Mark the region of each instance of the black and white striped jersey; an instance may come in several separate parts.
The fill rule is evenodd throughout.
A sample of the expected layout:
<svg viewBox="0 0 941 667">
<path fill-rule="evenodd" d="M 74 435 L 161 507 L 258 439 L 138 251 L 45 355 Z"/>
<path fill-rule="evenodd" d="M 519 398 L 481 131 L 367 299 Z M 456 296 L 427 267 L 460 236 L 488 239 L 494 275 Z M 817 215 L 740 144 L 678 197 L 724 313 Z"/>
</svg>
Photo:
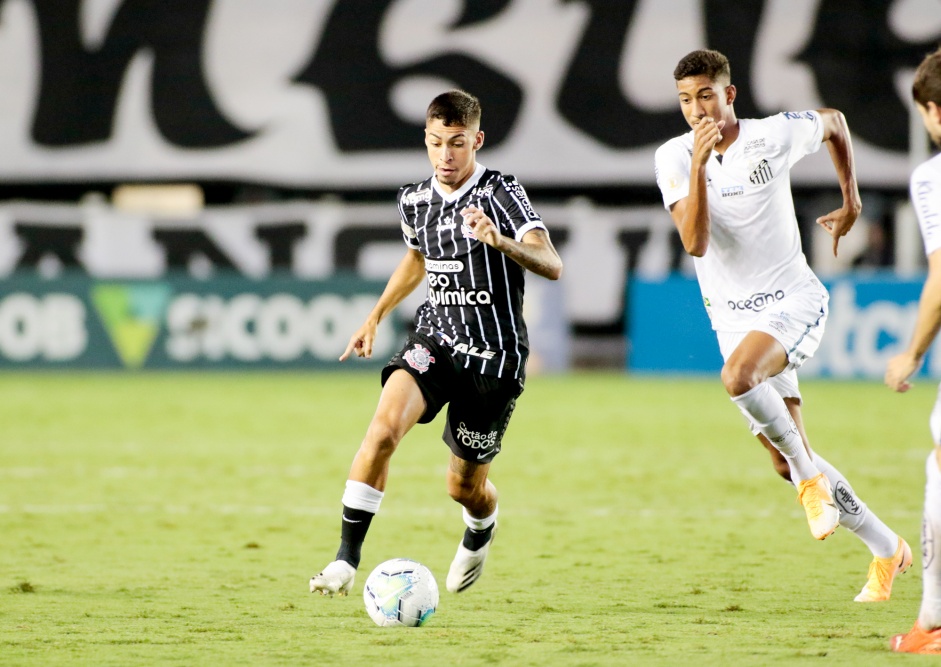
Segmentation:
<svg viewBox="0 0 941 667">
<path fill-rule="evenodd" d="M 519 240 L 532 229 L 545 229 L 544 223 L 532 207 L 523 188 L 514 177 L 478 165 L 474 173 L 459 190 L 449 194 L 443 191 L 434 176 L 420 183 L 404 186 L 399 190 L 397 198 L 405 244 L 424 255 L 428 286 L 427 298 L 416 314 L 415 324 L 417 332 L 441 339 L 464 366 L 486 375 L 501 377 L 522 377 L 529 348 L 527 330 L 522 315 L 525 269 L 502 253 L 473 238 L 470 228 L 464 226 L 460 211 L 470 204 L 478 207 L 492 219 L 503 235 Z"/>
</svg>

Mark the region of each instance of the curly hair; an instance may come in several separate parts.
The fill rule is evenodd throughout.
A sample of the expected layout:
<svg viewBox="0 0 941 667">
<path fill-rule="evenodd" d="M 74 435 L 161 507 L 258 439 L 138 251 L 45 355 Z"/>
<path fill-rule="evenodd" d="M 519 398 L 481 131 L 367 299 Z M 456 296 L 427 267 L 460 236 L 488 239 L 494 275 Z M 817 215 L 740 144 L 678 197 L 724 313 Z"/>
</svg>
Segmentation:
<svg viewBox="0 0 941 667">
<path fill-rule="evenodd" d="M 705 75 L 712 81 L 716 81 L 722 78 L 730 79 L 730 67 L 728 58 L 720 52 L 713 50 L 701 49 L 689 53 L 680 60 L 674 71 L 674 78 L 678 81 L 687 77 Z"/>
</svg>

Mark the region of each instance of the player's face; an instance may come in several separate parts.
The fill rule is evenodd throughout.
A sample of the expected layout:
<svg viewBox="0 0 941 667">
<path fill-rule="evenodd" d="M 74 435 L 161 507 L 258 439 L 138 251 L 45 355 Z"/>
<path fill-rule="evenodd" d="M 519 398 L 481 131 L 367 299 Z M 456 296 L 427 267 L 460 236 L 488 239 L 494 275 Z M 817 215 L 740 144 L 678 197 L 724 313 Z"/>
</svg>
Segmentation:
<svg viewBox="0 0 941 667">
<path fill-rule="evenodd" d="M 683 78 L 676 82 L 681 109 L 689 125 L 694 128 L 704 117 L 710 117 L 717 121 L 721 120 L 732 121 L 731 105 L 735 96 L 735 87 L 725 81 L 715 81 L 704 75 Z"/>
<path fill-rule="evenodd" d="M 924 125 L 933 142 L 941 148 L 941 107 L 934 103 L 929 101 L 927 107 L 916 102 L 916 105 L 922 117 Z"/>
<path fill-rule="evenodd" d="M 477 150 L 483 145 L 484 133 L 476 127 L 447 126 L 439 119 L 432 119 L 426 123 L 425 142 L 429 158 L 434 169 L 437 180 L 444 190 L 450 193 L 460 188 L 473 173 L 476 167 L 475 157 Z"/>
</svg>

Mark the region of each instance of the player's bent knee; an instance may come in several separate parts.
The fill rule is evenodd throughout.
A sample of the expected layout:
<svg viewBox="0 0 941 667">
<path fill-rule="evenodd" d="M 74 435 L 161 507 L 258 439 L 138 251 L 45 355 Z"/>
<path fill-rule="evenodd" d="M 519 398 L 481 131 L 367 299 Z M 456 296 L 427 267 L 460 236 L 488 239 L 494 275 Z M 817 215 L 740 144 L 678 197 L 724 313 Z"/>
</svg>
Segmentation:
<svg viewBox="0 0 941 667">
<path fill-rule="evenodd" d="M 721 373 L 721 380 L 726 389 L 728 394 L 733 397 L 739 396 L 746 393 L 760 383 L 762 379 L 755 371 L 755 369 L 747 367 L 741 364 L 734 364 L 726 363 L 723 367 Z"/>
<path fill-rule="evenodd" d="M 447 481 L 447 488 L 449 496 L 455 501 L 465 506 L 470 503 L 474 503 L 477 499 L 483 495 L 484 489 L 467 478 L 463 478 L 455 475 L 449 475 Z"/>
<path fill-rule="evenodd" d="M 369 427 L 361 448 L 370 452 L 378 456 L 391 456 L 394 452 L 404 435 L 399 429 L 392 425 L 380 420 L 374 420 Z"/>
</svg>

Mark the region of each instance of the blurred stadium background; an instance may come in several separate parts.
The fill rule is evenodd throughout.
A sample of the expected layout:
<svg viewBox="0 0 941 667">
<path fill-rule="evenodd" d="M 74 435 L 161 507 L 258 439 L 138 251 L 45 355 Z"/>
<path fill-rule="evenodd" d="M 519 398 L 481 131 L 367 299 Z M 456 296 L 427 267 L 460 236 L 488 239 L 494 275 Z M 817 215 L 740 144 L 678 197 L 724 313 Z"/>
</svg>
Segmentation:
<svg viewBox="0 0 941 667">
<path fill-rule="evenodd" d="M 567 268 L 558 285 L 531 278 L 528 305 L 536 369 L 603 367 L 677 372 L 714 370 L 720 364 L 691 272 L 652 177 L 654 149 L 686 128 L 676 106 L 672 67 L 685 52 L 707 44 L 731 56 L 740 118 L 829 105 L 843 110 L 853 131 L 864 213 L 836 259 L 813 221 L 839 200 L 826 150 L 799 164 L 792 176 L 805 253 L 834 291 L 826 344 L 807 373 L 845 378 L 881 376 L 884 360 L 911 328 L 924 257 L 907 196 L 907 174 L 929 151 L 922 131 L 912 130 L 907 95 L 913 67 L 941 38 L 941 12 L 936 1 L 771 0 L 733 4 L 708 0 L 547 2 L 543 0 L 372 0 L 368 2 L 209 0 L 169 3 L 146 0 L 7 0 L 0 5 L 0 365 L 5 368 L 163 368 L 167 369 L 330 368 L 403 252 L 393 198 L 398 185 L 423 179 L 430 173 L 422 145 L 423 110 L 431 96 L 448 87 L 464 87 L 482 98 L 487 141 L 479 161 L 518 176 L 546 221 Z M 402 327 L 422 297 L 420 289 L 389 328 Z M 380 340 L 377 361 L 397 346 L 397 335 Z M 923 372 L 941 373 L 941 354 Z"/>
<path fill-rule="evenodd" d="M 854 138 L 864 213 L 836 259 L 815 218 L 836 206 L 840 194 L 825 150 L 800 162 L 791 174 L 805 253 L 832 290 L 831 314 L 823 346 L 804 374 L 840 380 L 803 383 L 813 437 L 884 519 L 917 543 L 931 382 L 903 399 L 878 386 L 886 359 L 909 337 L 925 263 L 906 189 L 910 168 L 929 154 L 926 136 L 909 114 L 912 69 L 941 39 L 939 0 L 309 0 L 0 0 L 0 536 L 0 664 L 17 664 L 246 664 L 396 664 L 513 665 L 680 664 L 694 654 L 701 664 L 816 664 L 830 652 L 845 664 L 887 664 L 886 637 L 909 626 L 921 590 L 917 574 L 897 584 L 891 605 L 862 609 L 853 602 L 869 558 L 851 536 L 811 541 L 791 488 L 779 482 L 714 376 L 721 364 L 692 272 L 654 182 L 653 153 L 661 142 L 686 130 L 676 99 L 672 68 L 687 51 L 707 45 L 731 57 L 740 118 L 830 105 L 845 112 Z M 342 480 L 379 392 L 376 376 L 424 294 L 420 288 L 381 332 L 373 361 L 335 361 L 404 252 L 394 200 L 397 187 L 429 176 L 422 135 L 424 109 L 432 96 L 455 85 L 481 96 L 487 140 L 479 161 L 520 178 L 567 265 L 559 283 L 528 277 L 526 306 L 532 344 L 531 377 L 495 473 L 502 494 L 499 554 L 474 593 L 447 597 L 428 632 L 375 636 L 358 600 L 312 601 L 306 579 L 334 554 Z M 462 524 L 441 483 L 445 463 L 440 424 L 414 432 L 396 457 L 394 486 L 370 535 L 363 572 L 388 557 L 411 556 L 444 573 Z M 941 377 L 941 354 L 931 354 L 922 373 Z"/>
</svg>

